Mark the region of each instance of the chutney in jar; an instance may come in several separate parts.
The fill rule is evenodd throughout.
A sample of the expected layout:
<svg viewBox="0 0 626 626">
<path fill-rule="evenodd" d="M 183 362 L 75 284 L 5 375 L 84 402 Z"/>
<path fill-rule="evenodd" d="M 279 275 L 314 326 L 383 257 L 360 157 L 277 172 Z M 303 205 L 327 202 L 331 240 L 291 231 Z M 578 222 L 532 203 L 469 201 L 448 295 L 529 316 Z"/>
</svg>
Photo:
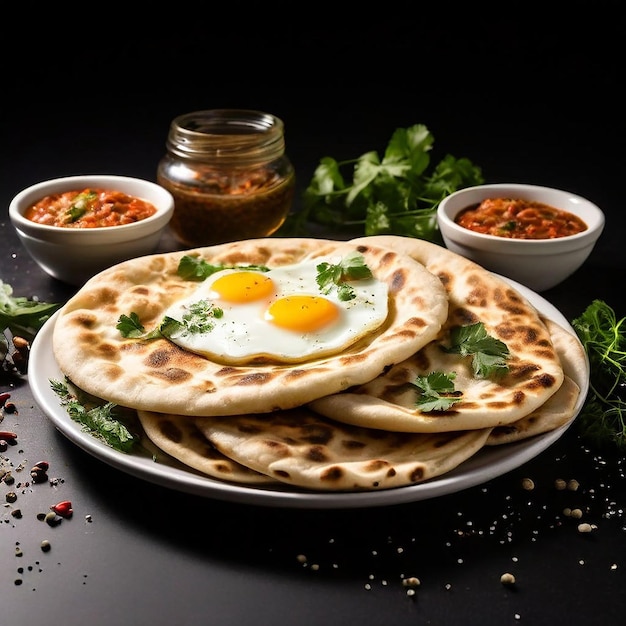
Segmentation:
<svg viewBox="0 0 626 626">
<path fill-rule="evenodd" d="M 167 178 L 159 173 L 156 181 L 174 196 L 175 208 L 170 227 L 175 237 L 185 245 L 192 246 L 212 245 L 237 240 L 269 236 L 278 230 L 285 220 L 292 206 L 295 183 L 293 171 L 286 175 L 268 169 L 220 172 L 207 167 L 195 170 L 197 184 L 182 184 Z"/>
<path fill-rule="evenodd" d="M 204 111 L 197 111 L 179 116 L 172 121 L 166 144 L 167 152 L 157 166 L 157 182 L 173 195 L 175 203 L 174 213 L 169 225 L 174 236 L 184 245 L 194 247 L 213 245 L 244 239 L 267 237 L 277 231 L 285 220 L 291 208 L 295 185 L 294 169 L 285 152 L 284 127 L 282 120 L 271 114 L 258 111 L 231 109 L 215 109 Z"/>
</svg>

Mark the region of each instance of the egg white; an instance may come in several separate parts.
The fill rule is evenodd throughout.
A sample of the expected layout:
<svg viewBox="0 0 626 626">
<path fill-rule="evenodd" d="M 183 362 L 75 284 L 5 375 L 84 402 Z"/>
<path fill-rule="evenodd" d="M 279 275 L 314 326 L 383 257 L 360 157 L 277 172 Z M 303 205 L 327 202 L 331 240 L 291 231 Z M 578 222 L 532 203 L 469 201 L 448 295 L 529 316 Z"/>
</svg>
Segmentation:
<svg viewBox="0 0 626 626">
<path fill-rule="evenodd" d="M 206 279 L 193 294 L 171 306 L 164 315 L 179 321 L 193 303 L 204 300 L 223 310 L 223 317 L 211 319 L 213 327 L 210 331 L 197 333 L 176 333 L 169 339 L 184 349 L 224 363 L 240 364 L 263 360 L 292 363 L 299 362 L 342 351 L 383 324 L 388 316 L 388 287 L 386 283 L 375 278 L 350 282 L 356 298 L 346 301 L 340 300 L 334 287 L 326 294 L 321 293 L 316 281 L 318 264 L 323 262 L 338 263 L 337 259 L 319 258 L 258 273 L 272 278 L 277 290 L 270 298 L 239 304 L 221 301 L 212 290 L 213 283 L 224 274 L 240 271 L 234 268 L 216 272 Z M 298 332 L 285 329 L 265 319 L 265 311 L 272 301 L 295 294 L 323 297 L 336 304 L 339 309 L 338 320 L 315 332 Z"/>
</svg>

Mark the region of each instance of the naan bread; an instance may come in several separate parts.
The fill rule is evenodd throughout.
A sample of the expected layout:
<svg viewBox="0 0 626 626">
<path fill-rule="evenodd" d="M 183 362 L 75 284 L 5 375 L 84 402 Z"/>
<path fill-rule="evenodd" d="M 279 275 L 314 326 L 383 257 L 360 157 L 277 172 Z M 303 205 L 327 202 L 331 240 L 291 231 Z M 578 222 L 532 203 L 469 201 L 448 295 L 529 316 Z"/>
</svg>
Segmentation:
<svg viewBox="0 0 626 626">
<path fill-rule="evenodd" d="M 234 461 L 220 453 L 203 434 L 192 419 L 187 416 L 157 413 L 146 411 L 137 411 L 138 418 L 148 439 L 161 450 L 185 465 L 211 477 L 230 482 L 250 484 L 270 484 L 278 482 L 265 475 L 257 472 Z"/>
<path fill-rule="evenodd" d="M 239 463 L 284 483 L 319 491 L 350 491 L 377 490 L 416 484 L 450 471 L 477 452 L 485 445 L 490 429 L 443 433 L 423 434 L 394 433 L 340 424 L 313 413 L 305 407 L 263 415 L 251 415 L 196 418 L 195 423 L 216 448 Z"/>
<path fill-rule="evenodd" d="M 433 339 L 447 317 L 448 299 L 441 282 L 420 263 L 401 253 L 375 246 L 306 238 L 271 238 L 244 241 L 188 251 L 153 255 L 125 261 L 91 278 L 61 310 L 53 332 L 53 350 L 60 369 L 75 385 L 89 393 L 126 407 L 163 413 L 200 416 L 267 412 L 297 406 L 329 393 L 335 393 L 375 378 L 389 366 L 403 360 Z M 182 255 L 193 255 L 213 264 L 282 266 L 330 256 L 342 258 L 355 250 L 361 252 L 374 276 L 387 283 L 389 292 L 389 316 L 384 325 L 343 352 L 294 365 L 263 363 L 245 366 L 220 363 L 182 349 L 164 338 L 147 341 L 124 338 L 116 328 L 120 316 L 136 312 L 147 332 L 159 326 L 167 307 L 198 289 L 198 283 L 178 277 L 177 268 Z"/>
<path fill-rule="evenodd" d="M 404 361 L 393 366 L 377 378 L 343 392 L 328 395 L 311 402 L 310 407 L 317 412 L 338 421 L 359 426 L 402 432 L 442 432 L 490 428 L 513 423 L 542 406 L 562 385 L 564 378 L 563 368 L 548 329 L 536 310 L 518 291 L 480 266 L 440 246 L 422 240 L 393 236 L 375 236 L 352 240 L 363 245 L 383 245 L 410 254 L 441 279 L 449 294 L 449 313 L 447 321 L 436 339 Z M 478 379 L 473 372 L 470 358 L 444 352 L 440 345 L 450 345 L 449 334 L 452 327 L 482 322 L 488 334 L 504 342 L 509 350 L 508 373 L 501 378 Z M 444 411 L 423 412 L 415 406 L 419 394 L 413 383 L 417 376 L 424 376 L 432 372 L 455 373 L 455 389 L 463 392 L 461 401 Z"/>
<path fill-rule="evenodd" d="M 498 445 L 520 441 L 536 435 L 552 431 L 569 422 L 572 418 L 580 390 L 579 386 L 570 378 L 566 376 L 559 390 L 554 394 L 541 406 L 527 416 L 507 425 L 494 427 L 485 445 Z"/>
<path fill-rule="evenodd" d="M 519 441 L 540 434 L 552 431 L 570 422 L 574 417 L 581 390 L 575 380 L 579 380 L 582 373 L 585 369 L 587 358 L 584 348 L 577 337 L 552 320 L 544 319 L 551 336 L 554 345 L 561 361 L 565 376 L 563 383 L 557 392 L 552 396 L 540 407 L 527 416 L 508 425 L 496 427 L 492 431 L 487 441 L 487 445 L 497 445 Z"/>
</svg>

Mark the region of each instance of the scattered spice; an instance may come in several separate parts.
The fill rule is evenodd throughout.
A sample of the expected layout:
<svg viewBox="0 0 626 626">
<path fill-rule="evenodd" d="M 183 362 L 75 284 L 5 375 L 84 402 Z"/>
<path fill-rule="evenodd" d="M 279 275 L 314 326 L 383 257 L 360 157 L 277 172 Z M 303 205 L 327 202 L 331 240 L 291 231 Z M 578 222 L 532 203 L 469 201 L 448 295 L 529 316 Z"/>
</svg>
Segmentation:
<svg viewBox="0 0 626 626">
<path fill-rule="evenodd" d="M 513 585 L 516 583 L 516 579 L 514 575 L 508 572 L 507 573 L 503 573 L 500 578 L 500 582 L 504 585 Z"/>
<path fill-rule="evenodd" d="M 43 539 L 40 545 L 42 551 L 45 552 L 49 552 L 51 548 L 51 545 L 49 540 Z"/>
<path fill-rule="evenodd" d="M 50 507 L 53 512 L 60 516 L 65 518 L 69 518 L 73 515 L 73 511 L 71 503 L 68 499 L 67 501 L 62 501 Z"/>
</svg>

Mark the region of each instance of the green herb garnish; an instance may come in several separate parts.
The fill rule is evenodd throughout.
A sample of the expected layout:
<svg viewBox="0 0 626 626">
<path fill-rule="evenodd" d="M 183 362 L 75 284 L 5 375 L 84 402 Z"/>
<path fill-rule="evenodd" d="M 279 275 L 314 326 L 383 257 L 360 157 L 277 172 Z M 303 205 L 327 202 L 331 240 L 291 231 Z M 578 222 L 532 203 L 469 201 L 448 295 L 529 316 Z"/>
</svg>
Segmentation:
<svg viewBox="0 0 626 626">
<path fill-rule="evenodd" d="M 439 411 L 447 410 L 454 404 L 461 400 L 461 392 L 455 391 L 454 386 L 455 373 L 446 374 L 441 372 L 433 372 L 425 376 L 418 376 L 413 384 L 421 392 L 415 404 L 422 412 Z"/>
<path fill-rule="evenodd" d="M 617 319 L 615 312 L 607 303 L 601 300 L 594 300 L 581 315 L 572 321 L 572 325 L 576 332 L 588 355 L 590 368 L 590 389 L 576 423 L 582 435 L 597 444 L 611 444 L 626 451 L 626 318 Z"/>
<path fill-rule="evenodd" d="M 182 316 L 182 322 L 169 317 L 165 317 L 160 327 L 160 332 L 168 338 L 180 335 L 200 334 L 210 332 L 215 327 L 211 319 L 218 319 L 223 317 L 223 309 L 215 306 L 207 300 L 200 300 L 191 304 L 186 312 Z"/>
<path fill-rule="evenodd" d="M 464 357 L 471 356 L 474 376 L 478 378 L 485 378 L 501 376 L 508 372 L 508 366 L 506 362 L 509 355 L 509 350 L 505 343 L 487 334 L 486 330 L 482 321 L 471 325 L 454 327 L 450 333 L 450 347 L 440 346 L 445 352 L 459 354 Z"/>
<path fill-rule="evenodd" d="M 59 381 L 50 380 L 51 387 L 60 399 L 61 403 L 66 409 L 71 419 L 83 426 L 85 430 L 111 447 L 121 452 L 130 452 L 138 440 L 128 429 L 124 424 L 115 417 L 116 404 L 108 402 L 102 405 L 96 405 L 88 408 L 79 400 L 77 396 L 71 393 L 67 385 Z"/>
<path fill-rule="evenodd" d="M 323 262 L 317 265 L 317 275 L 316 279 L 318 286 L 323 294 L 328 294 L 333 288 L 337 288 L 339 299 L 343 301 L 353 300 L 356 296 L 353 288 L 347 281 L 363 280 L 372 278 L 372 274 L 369 268 L 365 263 L 363 255 L 355 251 L 348 254 L 337 264 L 332 264 L 327 262 Z"/>
<path fill-rule="evenodd" d="M 190 305 L 180 321 L 168 316 L 164 317 L 160 325 L 152 331 L 146 332 L 144 327 L 136 313 L 131 311 L 130 315 L 121 314 L 116 327 L 124 338 L 148 340 L 160 338 L 170 338 L 182 335 L 205 333 L 210 332 L 214 327 L 212 320 L 223 317 L 223 309 L 215 306 L 207 300 L 199 300 Z"/>
<path fill-rule="evenodd" d="M 436 213 L 437 206 L 443 198 L 460 188 L 484 183 L 481 170 L 465 158 L 458 159 L 448 154 L 429 173 L 430 153 L 435 139 L 425 125 L 417 124 L 412 127 L 396 129 L 387 145 L 382 161 L 376 151 L 370 151 L 355 159 L 339 161 L 327 156 L 321 159 L 308 186 L 304 192 L 302 209 L 289 216 L 278 235 L 303 235 L 307 233 L 307 223 L 322 225 L 336 231 L 346 227 L 363 226 L 365 235 L 396 234 L 440 242 Z"/>
<path fill-rule="evenodd" d="M 59 309 L 62 305 L 58 303 L 52 303 L 42 302 L 24 297 L 14 297 L 12 287 L 0 280 L 0 332 L 7 330 L 14 336 L 22 337 L 28 341 L 32 341 L 36 334 L 55 311 Z"/>
<path fill-rule="evenodd" d="M 85 191 L 77 195 L 73 200 L 72 204 L 65 214 L 67 217 L 69 222 L 72 223 L 76 221 L 88 211 L 90 203 L 94 201 L 97 197 L 97 193 L 93 191 Z"/>
<path fill-rule="evenodd" d="M 177 271 L 178 276 L 184 279 L 200 281 L 204 280 L 216 272 L 226 269 L 238 269 L 254 271 L 267 272 L 270 268 L 260 265 L 250 265 L 242 266 L 218 264 L 210 264 L 201 258 L 185 255 L 180 259 Z"/>
</svg>

